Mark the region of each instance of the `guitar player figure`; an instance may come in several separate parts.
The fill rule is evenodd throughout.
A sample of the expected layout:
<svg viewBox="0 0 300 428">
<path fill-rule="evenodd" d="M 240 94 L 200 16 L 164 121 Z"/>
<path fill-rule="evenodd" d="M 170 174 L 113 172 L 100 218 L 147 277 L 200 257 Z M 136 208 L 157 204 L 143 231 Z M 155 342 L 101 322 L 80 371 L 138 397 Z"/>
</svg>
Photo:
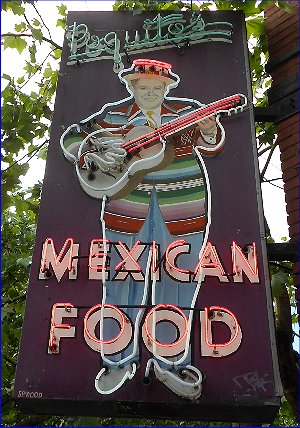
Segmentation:
<svg viewBox="0 0 300 428">
<path fill-rule="evenodd" d="M 161 256 L 178 235 L 200 253 L 207 240 L 210 222 L 210 211 L 208 178 L 202 155 L 214 156 L 224 148 L 225 132 L 220 122 L 220 113 L 230 110 L 230 114 L 242 111 L 247 102 L 244 96 L 239 94 L 206 106 L 193 99 L 168 97 L 168 92 L 179 84 L 180 77 L 172 72 L 171 64 L 150 59 L 137 59 L 129 69 L 122 70 L 119 74 L 120 81 L 125 84 L 130 96 L 117 102 L 107 104 L 99 111 L 77 124 L 70 125 L 61 137 L 61 147 L 66 158 L 74 164 L 81 187 L 89 196 L 102 201 L 101 221 L 103 237 L 113 242 L 121 241 L 131 249 L 135 242 L 159 242 Z M 145 305 L 171 304 L 188 308 L 187 316 L 191 325 L 195 303 L 201 285 L 199 280 L 187 284 L 174 281 L 163 270 L 155 282 L 149 270 L 146 253 L 139 256 L 139 262 L 146 274 L 142 279 L 136 274 L 123 274 L 122 286 L 118 274 L 108 280 L 102 275 L 103 296 L 102 303 L 131 308 L 123 311 L 133 320 L 132 337 L 121 350 L 116 344 L 115 350 L 108 355 L 103 345 L 100 350 L 103 366 L 95 379 L 95 387 L 100 394 L 110 394 L 121 388 L 125 381 L 133 378 L 139 365 L 140 355 L 139 339 L 142 335 L 146 345 L 145 332 L 141 331 L 141 322 L 145 312 Z M 155 351 L 148 361 L 144 377 L 149 378 L 151 368 L 158 379 L 176 394 L 193 400 L 200 396 L 202 376 L 200 371 L 191 365 L 193 360 L 190 352 L 190 330 L 187 335 L 185 348 L 178 354 L 164 356 Z M 115 267 L 121 260 L 111 256 L 110 265 Z M 159 341 L 168 341 L 168 334 L 162 330 Z M 104 311 L 102 325 L 108 325 L 109 320 Z"/>
</svg>

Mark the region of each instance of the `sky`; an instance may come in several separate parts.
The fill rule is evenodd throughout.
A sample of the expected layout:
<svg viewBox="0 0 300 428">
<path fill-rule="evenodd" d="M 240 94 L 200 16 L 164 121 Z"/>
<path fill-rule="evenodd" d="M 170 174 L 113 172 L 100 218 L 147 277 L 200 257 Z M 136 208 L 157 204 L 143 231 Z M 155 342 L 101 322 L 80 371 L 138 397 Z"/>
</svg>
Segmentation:
<svg viewBox="0 0 300 428">
<path fill-rule="evenodd" d="M 262 188 L 263 204 L 264 210 L 272 235 L 276 242 L 280 242 L 282 237 L 288 238 L 288 230 L 283 185 L 282 180 L 277 180 L 271 183 L 263 183 Z M 37 4 L 38 9 L 51 31 L 53 40 L 62 46 L 64 35 L 63 30 L 55 27 L 57 16 L 57 11 L 56 7 L 63 3 L 67 5 L 69 11 L 81 11 L 112 10 L 113 1 L 64 1 L 60 2 L 39 0 Z M 22 73 L 23 61 L 23 57 L 18 58 L 11 49 L 7 49 L 2 54 L 2 72 L 19 77 Z M 22 182 L 23 186 L 30 186 L 38 180 L 42 180 L 44 173 L 44 162 L 35 157 L 30 162 L 30 173 L 23 177 Z M 279 149 L 276 148 L 264 178 L 269 179 L 280 178 L 282 174 L 280 167 L 280 156 Z M 11 20 L 3 20 L 3 13 L 1 17 L 2 33 L 12 30 Z M 269 153 L 267 153 L 259 158 L 260 168 L 263 167 Z M 14 19 L 13 14 L 10 19 Z"/>
</svg>

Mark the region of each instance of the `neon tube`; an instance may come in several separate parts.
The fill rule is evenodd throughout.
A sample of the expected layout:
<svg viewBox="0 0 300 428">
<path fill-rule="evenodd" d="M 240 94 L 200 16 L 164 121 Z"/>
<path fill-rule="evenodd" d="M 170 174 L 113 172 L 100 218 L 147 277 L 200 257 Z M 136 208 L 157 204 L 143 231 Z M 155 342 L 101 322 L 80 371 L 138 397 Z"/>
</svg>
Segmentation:
<svg viewBox="0 0 300 428">
<path fill-rule="evenodd" d="M 168 263 L 169 267 L 181 273 L 185 273 L 189 274 L 191 272 L 188 270 L 179 268 L 171 262 L 168 256 L 171 249 L 172 249 L 185 244 L 187 242 L 184 240 L 175 240 L 167 247 L 166 254 L 166 262 Z"/>
<path fill-rule="evenodd" d="M 162 67 L 162 68 L 171 69 L 172 67 L 173 66 L 169 63 L 164 62 L 156 60 L 148 59 L 137 59 L 133 61 L 133 65 L 139 66 L 142 65 Z"/>
<path fill-rule="evenodd" d="M 193 273 L 196 275 L 200 267 L 201 268 L 218 268 L 222 276 L 226 276 L 224 270 L 214 246 L 213 246 L 209 241 L 205 247 L 205 248 L 201 258 L 198 262 L 195 268 Z M 213 255 L 214 259 L 217 263 L 211 262 L 213 263 L 202 263 L 203 259 L 206 255 L 207 251 L 211 251 Z"/>
<path fill-rule="evenodd" d="M 247 265 L 250 271 L 253 276 L 257 275 L 258 271 L 257 259 L 256 246 L 255 242 L 252 243 L 253 253 L 254 264 L 254 268 L 250 265 L 249 260 L 247 260 L 240 247 L 238 245 L 237 246 L 235 241 L 233 241 L 232 261 L 233 263 L 233 272 L 235 275 L 238 274 L 236 262 L 236 250 L 238 251 Z"/>
<path fill-rule="evenodd" d="M 120 240 L 118 242 L 121 247 L 127 254 L 127 255 L 117 266 L 116 264 L 115 271 L 116 271 L 120 270 L 121 266 L 127 262 L 128 258 L 130 258 L 136 266 L 138 271 L 141 272 L 142 270 L 140 266 L 137 261 L 136 261 L 132 255 L 132 253 L 141 242 L 140 240 L 137 241 L 129 252 L 128 251 Z"/>
<path fill-rule="evenodd" d="M 215 112 L 216 107 L 224 107 L 228 108 L 233 107 L 232 104 L 227 104 L 231 102 L 240 101 L 241 97 L 239 95 L 235 95 L 216 102 L 203 107 L 193 112 L 173 120 L 161 127 L 160 130 L 166 130 L 173 127 L 175 122 L 177 124 L 182 122 L 184 123 L 186 119 L 197 118 L 198 114 L 201 113 L 212 110 L 212 113 L 216 113 Z M 143 136 L 129 141 L 120 146 L 120 147 L 124 148 L 134 142 L 138 141 L 146 136 Z M 158 130 L 154 130 L 146 134 L 148 136 L 152 136 L 158 133 Z"/>
<path fill-rule="evenodd" d="M 187 336 L 188 330 L 188 322 L 187 318 L 182 310 L 178 307 L 174 305 L 170 304 L 159 304 L 151 309 L 147 315 L 145 319 L 145 330 L 148 337 L 151 341 L 157 345 L 164 347 L 171 348 L 175 346 L 181 342 Z M 185 329 L 184 333 L 181 338 L 170 344 L 166 344 L 159 341 L 155 339 L 151 333 L 149 331 L 148 326 L 149 318 L 153 312 L 153 316 L 154 314 L 157 309 L 162 309 L 160 308 L 166 309 L 170 308 L 176 311 L 183 317 L 185 324 Z M 155 328 L 155 319 L 152 325 L 154 325 L 154 330 Z"/>
<path fill-rule="evenodd" d="M 104 251 L 105 252 L 92 253 L 93 247 L 94 244 L 97 243 L 104 243 L 105 241 L 105 247 L 108 242 L 109 245 L 110 241 L 109 240 L 97 239 L 93 239 L 91 242 L 90 247 L 89 260 L 89 264 L 88 266 L 90 269 L 99 270 L 97 269 L 101 267 L 99 266 L 92 266 L 92 258 L 97 257 L 103 257 L 103 264 L 100 269 L 106 271 L 106 262 L 108 254 L 108 253 Z"/>
<path fill-rule="evenodd" d="M 239 329 L 239 325 L 237 319 L 233 313 L 229 310 L 226 308 L 221 307 L 217 306 L 206 307 L 205 309 L 205 341 L 208 346 L 215 348 L 220 347 L 224 347 L 228 346 L 232 343 L 233 343 L 236 338 L 238 335 Z M 223 344 L 214 344 L 209 342 L 208 339 L 208 312 L 213 310 L 220 311 L 222 311 L 229 314 L 234 319 L 235 325 L 235 332 L 232 338 L 227 342 Z"/>
<path fill-rule="evenodd" d="M 192 113 L 172 121 L 158 129 L 150 132 L 141 137 L 136 138 L 125 143 L 119 147 L 128 149 L 127 148 L 133 144 L 140 141 L 145 138 L 147 138 L 147 144 L 162 136 L 167 135 L 169 130 L 175 131 L 181 129 L 179 125 L 183 125 L 185 127 L 206 116 L 210 114 L 216 113 L 216 109 L 219 107 L 221 110 L 235 107 L 231 104 L 235 101 L 240 101 L 240 96 L 234 96 L 227 99 L 222 100 L 207 106 L 203 108 L 199 109 Z M 130 147 L 128 152 L 133 151 L 134 147 Z M 140 148 L 140 145 L 137 145 L 136 148 Z"/>
<path fill-rule="evenodd" d="M 51 321 L 50 334 L 49 347 L 52 352 L 56 352 L 54 350 L 54 329 L 57 328 L 61 328 L 68 329 L 72 328 L 72 326 L 68 324 L 55 324 L 54 320 L 55 318 L 55 312 L 56 308 L 61 307 L 66 309 L 69 308 L 74 308 L 74 305 L 70 303 L 57 303 L 53 305 L 52 310 Z"/>
<path fill-rule="evenodd" d="M 163 132 L 162 133 L 162 128 L 158 130 L 157 131 L 157 137 L 156 135 L 149 139 L 128 149 L 123 145 L 120 147 L 125 148 L 126 148 L 127 152 L 130 153 L 134 151 L 139 149 L 145 145 L 149 144 L 154 141 L 165 136 L 168 136 L 174 133 L 184 129 L 189 126 L 193 124 L 197 121 L 200 120 L 205 117 L 208 117 L 216 113 L 216 110 L 211 110 L 213 111 L 206 112 L 188 121 L 181 123 L 176 127 L 170 130 L 163 130 Z M 230 105 L 226 105 L 222 107 L 222 109 L 229 108 L 232 106 Z M 146 136 L 142 136 L 139 140 L 146 138 L 148 134 L 146 134 Z M 134 142 L 134 140 L 133 140 L 125 144 Z"/>
<path fill-rule="evenodd" d="M 110 344 L 115 342 L 120 338 L 124 331 L 126 322 L 125 317 L 123 313 L 120 309 L 113 305 L 107 304 L 98 304 L 94 306 L 86 313 L 84 320 L 84 330 L 88 337 L 93 341 L 100 344 Z M 107 308 L 105 307 L 115 310 L 120 315 L 122 322 L 121 326 L 120 331 L 117 336 L 111 339 L 107 340 L 103 340 L 103 338 L 98 339 L 90 334 L 87 324 L 88 319 L 92 312 L 99 308 L 101 309 Z M 101 313 L 103 312 L 102 310 Z"/>
<path fill-rule="evenodd" d="M 69 259 L 68 270 L 71 271 L 72 269 L 72 263 L 73 245 L 74 243 L 72 238 L 67 238 L 58 256 L 56 256 L 56 252 L 54 246 L 53 239 L 48 237 L 45 241 L 42 256 L 42 262 L 41 267 L 40 269 L 42 273 L 44 273 L 46 269 L 46 257 L 48 246 L 49 242 L 50 243 L 55 262 L 55 266 L 57 266 L 60 261 L 65 250 L 69 242 L 70 242 L 70 247 L 71 251 Z"/>
<path fill-rule="evenodd" d="M 195 111 L 194 112 L 173 120 L 159 128 L 159 130 L 154 130 L 144 135 L 145 136 L 138 137 L 125 143 L 120 147 L 125 148 L 135 142 L 137 142 L 146 137 L 153 136 L 157 134 L 158 134 L 158 139 L 161 134 L 161 131 L 165 131 L 169 129 L 174 127 L 174 123 L 178 124 L 182 122 L 183 124 L 188 119 L 197 118 L 198 120 L 198 114 L 206 112 L 208 110 L 213 110 L 212 113 L 214 113 L 215 112 L 214 107 L 218 106 L 220 103 L 223 108 L 223 104 L 229 101 L 226 101 L 218 102 L 199 109 Z"/>
</svg>

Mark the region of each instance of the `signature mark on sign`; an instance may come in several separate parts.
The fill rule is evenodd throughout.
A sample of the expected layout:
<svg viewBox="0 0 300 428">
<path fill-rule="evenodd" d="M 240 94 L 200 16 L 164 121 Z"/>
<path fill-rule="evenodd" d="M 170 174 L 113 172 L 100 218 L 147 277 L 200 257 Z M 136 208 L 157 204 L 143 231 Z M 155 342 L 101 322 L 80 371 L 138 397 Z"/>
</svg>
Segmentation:
<svg viewBox="0 0 300 428">
<path fill-rule="evenodd" d="M 265 385 L 266 385 L 270 383 L 274 384 L 272 380 L 268 380 L 269 374 L 264 374 L 264 376 L 260 377 L 259 376 L 258 371 L 252 371 L 254 372 L 245 373 L 247 374 L 237 376 L 233 378 L 233 382 L 242 390 L 245 390 L 245 392 L 256 391 L 261 390 L 266 391 Z"/>
<path fill-rule="evenodd" d="M 18 398 L 42 398 L 43 394 L 43 393 L 35 391 L 34 392 L 26 391 L 18 391 Z"/>
</svg>

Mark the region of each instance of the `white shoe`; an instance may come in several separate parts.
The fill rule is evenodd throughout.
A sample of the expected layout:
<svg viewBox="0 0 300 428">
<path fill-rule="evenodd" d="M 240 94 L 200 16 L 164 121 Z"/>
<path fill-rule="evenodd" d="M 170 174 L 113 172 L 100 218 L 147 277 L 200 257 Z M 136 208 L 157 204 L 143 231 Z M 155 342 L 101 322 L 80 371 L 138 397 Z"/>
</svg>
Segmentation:
<svg viewBox="0 0 300 428">
<path fill-rule="evenodd" d="M 132 379 L 136 372 L 137 367 L 135 362 L 126 366 L 122 368 L 115 368 L 117 369 L 109 368 L 104 367 L 100 370 L 95 379 L 95 387 L 98 392 L 105 395 L 110 394 L 116 391 L 124 384 L 127 379 Z"/>
<path fill-rule="evenodd" d="M 203 378 L 201 372 L 196 368 L 190 365 L 188 365 L 183 369 L 176 373 L 171 372 L 165 369 L 162 369 L 156 361 L 152 360 L 154 368 L 154 372 L 158 380 L 162 382 L 170 389 L 179 396 L 193 400 L 197 399 L 201 395 L 202 391 L 202 382 Z"/>
</svg>

